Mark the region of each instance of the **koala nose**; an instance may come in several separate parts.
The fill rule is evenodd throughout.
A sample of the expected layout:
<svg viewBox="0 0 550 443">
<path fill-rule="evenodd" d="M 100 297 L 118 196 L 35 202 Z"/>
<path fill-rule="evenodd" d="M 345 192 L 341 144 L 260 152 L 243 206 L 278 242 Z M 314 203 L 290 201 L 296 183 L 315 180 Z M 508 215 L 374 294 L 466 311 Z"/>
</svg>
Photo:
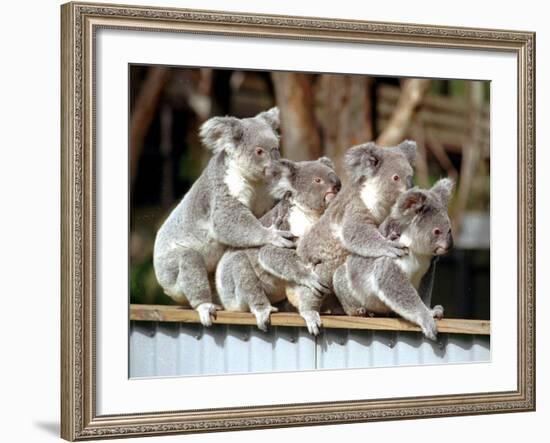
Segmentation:
<svg viewBox="0 0 550 443">
<path fill-rule="evenodd" d="M 339 179 L 338 178 L 334 184 L 333 183 L 332 190 L 335 192 L 339 192 L 341 189 L 341 183 Z"/>
<path fill-rule="evenodd" d="M 411 189 L 413 186 L 413 180 L 412 176 L 408 176 L 406 179 L 406 183 L 407 189 Z"/>
</svg>

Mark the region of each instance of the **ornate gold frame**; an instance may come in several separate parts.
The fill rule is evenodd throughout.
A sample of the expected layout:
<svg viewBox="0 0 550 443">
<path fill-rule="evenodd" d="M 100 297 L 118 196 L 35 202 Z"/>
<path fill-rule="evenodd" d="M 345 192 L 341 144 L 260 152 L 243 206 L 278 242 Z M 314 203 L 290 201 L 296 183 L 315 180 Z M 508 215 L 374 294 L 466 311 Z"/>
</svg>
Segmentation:
<svg viewBox="0 0 550 443">
<path fill-rule="evenodd" d="M 62 6 L 62 116 L 62 226 L 61 435 L 68 441 L 123 436 L 134 436 L 355 422 L 535 410 L 535 33 L 525 32 L 310 18 L 97 4 L 70 3 Z M 518 386 L 517 391 L 459 395 L 253 407 L 99 416 L 95 412 L 94 330 L 95 326 L 95 182 L 94 159 L 94 33 L 99 28 L 106 28 L 286 38 L 342 42 L 376 43 L 444 48 L 464 48 L 513 52 L 518 58 Z"/>
</svg>

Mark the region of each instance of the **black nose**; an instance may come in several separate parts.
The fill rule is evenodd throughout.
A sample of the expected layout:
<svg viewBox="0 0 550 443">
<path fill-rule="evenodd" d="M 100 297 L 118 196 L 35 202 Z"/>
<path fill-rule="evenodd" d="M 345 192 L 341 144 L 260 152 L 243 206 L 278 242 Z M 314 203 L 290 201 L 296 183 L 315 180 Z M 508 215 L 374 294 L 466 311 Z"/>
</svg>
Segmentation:
<svg viewBox="0 0 550 443">
<path fill-rule="evenodd" d="M 413 184 L 413 180 L 412 176 L 408 176 L 406 179 L 406 183 L 407 189 L 411 189 L 412 188 L 414 183 Z"/>
<path fill-rule="evenodd" d="M 339 192 L 341 189 L 341 183 L 339 179 L 333 186 L 332 188 L 334 192 Z"/>
</svg>

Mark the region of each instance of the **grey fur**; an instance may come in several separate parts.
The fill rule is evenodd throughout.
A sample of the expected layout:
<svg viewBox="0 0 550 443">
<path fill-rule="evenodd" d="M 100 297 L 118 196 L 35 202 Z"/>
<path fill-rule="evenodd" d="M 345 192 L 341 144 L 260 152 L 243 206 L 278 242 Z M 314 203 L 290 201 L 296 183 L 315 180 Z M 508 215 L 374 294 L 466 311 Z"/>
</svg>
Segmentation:
<svg viewBox="0 0 550 443">
<path fill-rule="evenodd" d="M 315 297 L 320 300 L 327 289 L 322 285 L 311 267 L 301 261 L 294 250 L 281 248 L 273 245 L 267 245 L 260 248 L 227 251 L 221 259 L 216 272 L 216 284 L 220 300 L 225 309 L 233 311 L 251 311 L 256 316 L 258 328 L 266 331 L 269 320 L 269 314 L 276 309 L 270 304 L 285 300 L 287 285 L 303 285 L 312 291 Z M 291 232 L 298 237 L 320 217 L 334 196 L 340 189 L 340 182 L 327 158 L 322 158 L 316 161 L 307 161 L 296 163 L 286 160 L 281 160 L 283 172 L 275 188 L 285 193 L 284 198 L 269 212 L 260 219 L 263 225 Z"/>
<path fill-rule="evenodd" d="M 385 236 L 399 236 L 401 242 L 408 247 L 409 253 L 406 257 L 394 258 L 385 257 L 369 258 L 351 254 L 336 271 L 333 277 L 334 292 L 348 315 L 363 315 L 367 313 L 386 314 L 393 311 L 408 320 L 420 326 L 425 336 L 435 341 L 438 331 L 433 317 L 439 318 L 443 316 L 443 308 L 439 306 L 431 307 L 431 295 L 436 258 L 448 252 L 453 246 L 450 222 L 447 211 L 447 204 L 453 188 L 453 181 L 449 179 L 441 179 L 429 190 L 412 189 L 403 194 L 395 204 L 390 215 L 380 226 L 381 234 Z"/>
<path fill-rule="evenodd" d="M 415 146 L 414 142 L 407 141 L 395 147 L 389 148 L 379 148 L 373 143 L 367 143 L 350 148 L 345 155 L 345 165 L 350 183 L 339 193 L 325 213 L 309 232 L 298 241 L 297 253 L 303 261 L 312 264 L 323 285 L 331 288 L 333 274 L 351 252 L 366 257 L 400 257 L 406 253 L 406 248 L 398 242 L 384 237 L 378 229 L 378 225 L 386 218 L 399 195 L 411 186 Z M 318 312 L 317 299 L 308 288 L 301 288 L 294 295 L 288 294 L 289 299 L 300 312 Z M 318 315 L 306 315 L 315 322 L 308 325 L 308 330 L 319 331 L 320 321 Z"/>
<path fill-rule="evenodd" d="M 269 193 L 268 184 L 279 165 L 278 110 L 274 108 L 251 118 L 215 117 L 204 123 L 199 132 L 204 143 L 214 154 L 204 171 L 159 229 L 154 246 L 154 267 L 157 280 L 167 295 L 177 302 L 198 310 L 203 324 L 209 326 L 216 309 L 209 280 L 227 247 L 252 247 L 270 244 L 282 247 L 293 247 L 292 233 L 264 227 L 257 218 L 272 208 L 274 200 Z"/>
</svg>

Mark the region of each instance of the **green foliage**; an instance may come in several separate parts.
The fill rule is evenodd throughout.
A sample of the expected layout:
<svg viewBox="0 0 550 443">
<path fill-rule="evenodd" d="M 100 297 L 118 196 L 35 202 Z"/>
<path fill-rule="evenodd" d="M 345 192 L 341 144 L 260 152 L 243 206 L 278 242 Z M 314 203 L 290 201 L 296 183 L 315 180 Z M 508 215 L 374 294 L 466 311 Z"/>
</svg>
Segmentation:
<svg viewBox="0 0 550 443">
<path fill-rule="evenodd" d="M 466 95 L 466 82 L 463 80 L 451 80 L 447 83 L 449 83 L 449 90 L 450 94 L 449 95 L 457 97 L 465 97 Z"/>
<path fill-rule="evenodd" d="M 161 289 L 156 280 L 153 267 L 152 260 L 148 260 L 138 264 L 132 264 L 130 270 L 130 302 L 134 304 L 173 304 L 171 300 Z"/>
</svg>

